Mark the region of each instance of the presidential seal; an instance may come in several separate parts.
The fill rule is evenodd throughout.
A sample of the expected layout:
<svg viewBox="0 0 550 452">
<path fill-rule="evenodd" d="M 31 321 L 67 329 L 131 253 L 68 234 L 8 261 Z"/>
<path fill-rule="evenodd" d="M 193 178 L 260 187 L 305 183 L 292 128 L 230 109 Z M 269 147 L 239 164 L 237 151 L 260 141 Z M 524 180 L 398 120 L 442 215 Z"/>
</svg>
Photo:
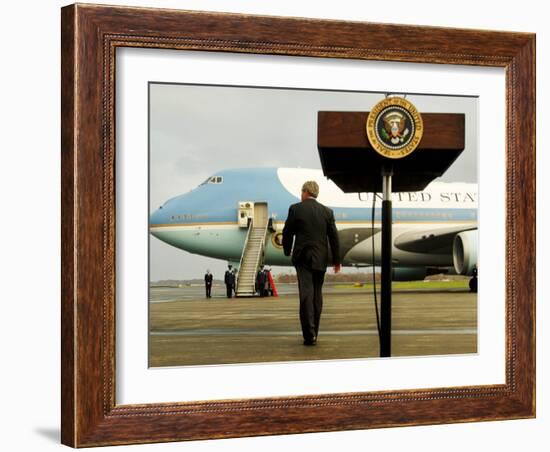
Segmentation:
<svg viewBox="0 0 550 452">
<path fill-rule="evenodd" d="M 282 249 L 283 245 L 282 241 L 283 237 L 283 234 L 280 232 L 274 232 L 271 237 L 271 239 L 273 246 L 277 249 Z"/>
<path fill-rule="evenodd" d="M 369 141 L 373 147 L 377 152 L 385 157 L 395 159 L 402 158 L 412 153 L 417 147 L 422 137 L 423 131 L 423 124 L 422 117 L 413 104 L 404 98 L 398 97 L 389 97 L 376 104 L 370 112 L 367 119 L 366 126 L 366 130 Z"/>
</svg>

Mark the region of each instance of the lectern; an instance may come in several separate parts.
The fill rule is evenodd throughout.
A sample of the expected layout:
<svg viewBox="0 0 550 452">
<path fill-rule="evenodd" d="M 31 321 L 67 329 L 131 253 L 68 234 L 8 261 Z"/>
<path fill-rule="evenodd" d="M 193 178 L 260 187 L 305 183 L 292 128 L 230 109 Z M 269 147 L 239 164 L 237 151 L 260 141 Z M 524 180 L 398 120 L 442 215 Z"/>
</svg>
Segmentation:
<svg viewBox="0 0 550 452">
<path fill-rule="evenodd" d="M 318 111 L 318 150 L 324 174 L 345 192 L 363 192 L 382 193 L 382 224 L 380 357 L 391 357 L 391 300 L 392 266 L 392 211 L 391 192 L 421 191 L 436 177 L 442 176 L 464 149 L 465 135 L 465 118 L 463 114 L 443 113 L 419 113 L 411 102 L 402 97 L 387 97 L 374 106 L 370 112 Z"/>
</svg>

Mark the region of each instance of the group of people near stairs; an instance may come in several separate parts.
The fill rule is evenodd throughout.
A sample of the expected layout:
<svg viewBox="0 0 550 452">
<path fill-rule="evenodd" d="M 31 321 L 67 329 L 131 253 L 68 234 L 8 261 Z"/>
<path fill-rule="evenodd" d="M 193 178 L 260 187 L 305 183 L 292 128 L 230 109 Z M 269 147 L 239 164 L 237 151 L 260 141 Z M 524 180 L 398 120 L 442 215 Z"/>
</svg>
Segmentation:
<svg viewBox="0 0 550 452">
<path fill-rule="evenodd" d="M 228 264 L 228 268 L 225 273 L 224 278 L 224 282 L 226 286 L 226 294 L 227 298 L 232 298 L 235 291 L 236 277 L 237 270 L 231 267 L 233 266 Z M 211 291 L 212 293 L 213 279 L 213 274 L 208 269 L 204 276 L 205 288 L 206 294 L 206 298 L 212 298 Z"/>
<path fill-rule="evenodd" d="M 257 272 L 255 279 L 255 292 L 261 297 L 269 296 L 273 294 L 273 289 L 271 286 L 270 269 L 269 269 L 262 265 Z M 226 287 L 226 297 L 231 299 L 234 295 L 236 290 L 236 279 L 237 271 L 230 263 L 224 275 L 224 283 Z M 204 278 L 205 288 L 206 294 L 206 298 L 212 298 L 213 274 L 207 269 Z"/>
</svg>

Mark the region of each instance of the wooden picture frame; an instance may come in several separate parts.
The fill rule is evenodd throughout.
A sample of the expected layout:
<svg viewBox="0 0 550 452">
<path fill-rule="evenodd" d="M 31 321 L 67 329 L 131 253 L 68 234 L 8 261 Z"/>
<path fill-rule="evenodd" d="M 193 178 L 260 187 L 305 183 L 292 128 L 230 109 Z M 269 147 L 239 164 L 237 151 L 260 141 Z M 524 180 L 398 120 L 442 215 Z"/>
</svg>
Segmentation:
<svg viewBox="0 0 550 452">
<path fill-rule="evenodd" d="M 533 34 L 228 14 L 76 4 L 62 8 L 62 371 L 62 443 L 75 447 L 283 434 L 535 417 L 535 38 Z M 180 402 L 138 405 L 115 404 L 115 104 L 115 52 L 118 47 L 135 47 L 300 56 L 499 67 L 506 69 L 506 384 L 461 387 L 196 402 Z"/>
</svg>

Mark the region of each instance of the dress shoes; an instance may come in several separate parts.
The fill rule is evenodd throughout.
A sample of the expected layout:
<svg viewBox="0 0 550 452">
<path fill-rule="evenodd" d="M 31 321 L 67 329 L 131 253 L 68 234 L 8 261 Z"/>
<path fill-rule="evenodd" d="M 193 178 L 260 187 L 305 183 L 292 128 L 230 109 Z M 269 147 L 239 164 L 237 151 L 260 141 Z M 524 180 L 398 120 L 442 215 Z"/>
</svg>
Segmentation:
<svg viewBox="0 0 550 452">
<path fill-rule="evenodd" d="M 307 346 L 315 346 L 317 342 L 317 338 L 315 337 L 311 338 L 313 339 L 308 340 L 304 340 L 303 344 Z"/>
</svg>

